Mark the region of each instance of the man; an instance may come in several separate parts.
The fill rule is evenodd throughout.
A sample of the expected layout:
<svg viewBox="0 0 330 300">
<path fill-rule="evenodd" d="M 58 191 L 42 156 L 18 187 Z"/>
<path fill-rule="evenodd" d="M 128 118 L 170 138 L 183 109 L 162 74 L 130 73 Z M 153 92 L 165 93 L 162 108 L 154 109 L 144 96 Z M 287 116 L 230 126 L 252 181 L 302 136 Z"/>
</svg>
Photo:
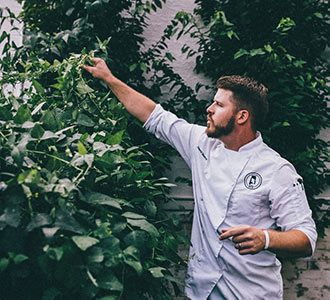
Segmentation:
<svg viewBox="0 0 330 300">
<path fill-rule="evenodd" d="M 266 98 L 267 90 L 263 85 L 249 78 L 237 76 L 221 77 L 217 83 L 217 92 L 212 103 L 207 110 L 207 127 L 190 124 L 155 104 L 152 100 L 129 87 L 114 76 L 101 59 L 93 58 L 94 66 L 84 66 L 94 77 L 104 80 L 128 111 L 144 123 L 144 127 L 162 140 L 175 147 L 191 169 L 193 182 L 195 205 L 188 268 L 185 285 L 185 295 L 194 300 L 213 299 L 282 299 L 281 265 L 275 255 L 298 257 L 311 256 L 314 252 L 317 235 L 305 194 L 301 179 L 292 165 L 263 143 L 261 135 L 257 130 L 269 109 Z"/>
</svg>

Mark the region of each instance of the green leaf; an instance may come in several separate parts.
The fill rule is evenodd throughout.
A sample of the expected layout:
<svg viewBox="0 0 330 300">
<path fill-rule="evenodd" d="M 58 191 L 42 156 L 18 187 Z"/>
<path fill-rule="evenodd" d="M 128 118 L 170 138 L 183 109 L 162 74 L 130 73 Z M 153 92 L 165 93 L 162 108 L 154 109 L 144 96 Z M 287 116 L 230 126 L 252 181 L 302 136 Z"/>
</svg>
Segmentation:
<svg viewBox="0 0 330 300">
<path fill-rule="evenodd" d="M 136 69 L 137 65 L 138 64 L 132 64 L 129 68 L 130 72 L 132 72 Z"/>
<path fill-rule="evenodd" d="M 162 267 L 153 267 L 148 269 L 150 273 L 151 273 L 154 278 L 163 278 L 164 276 L 165 275 L 161 272 L 167 269 L 164 268 Z"/>
<path fill-rule="evenodd" d="M 234 54 L 234 59 L 237 59 L 242 56 L 249 54 L 249 53 L 248 51 L 244 49 L 241 49 Z"/>
<path fill-rule="evenodd" d="M 35 124 L 31 132 L 31 136 L 34 138 L 40 139 L 43 135 L 45 131 L 40 124 L 36 123 L 38 124 Z"/>
<path fill-rule="evenodd" d="M 77 246 L 83 251 L 85 251 L 92 246 L 100 242 L 99 241 L 99 240 L 89 236 L 72 236 L 72 239 Z"/>
<path fill-rule="evenodd" d="M 77 89 L 79 94 L 82 95 L 89 94 L 87 93 L 92 93 L 94 90 L 90 87 L 83 81 L 79 81 L 77 85 Z"/>
<path fill-rule="evenodd" d="M 27 121 L 33 121 L 30 109 L 25 105 L 23 105 L 18 108 L 17 113 L 14 118 L 14 122 L 18 124 L 22 124 Z"/>
<path fill-rule="evenodd" d="M 89 117 L 86 115 L 82 113 L 79 113 L 77 119 L 77 124 L 88 127 L 94 127 L 95 125 L 94 121 Z"/>
<path fill-rule="evenodd" d="M 107 139 L 107 144 L 111 145 L 120 144 L 122 140 L 124 132 L 124 130 L 120 130 L 122 131 L 119 131 L 113 135 L 109 136 Z"/>
<path fill-rule="evenodd" d="M 265 54 L 265 53 L 262 48 L 257 48 L 259 49 L 253 49 L 250 51 L 250 55 L 252 56 L 261 55 Z"/>
<path fill-rule="evenodd" d="M 57 119 L 55 113 L 49 110 L 46 110 L 42 117 L 40 118 L 40 122 L 44 123 L 43 124 L 43 128 L 47 129 L 48 130 L 52 130 L 57 131 L 58 127 L 59 129 L 61 124 L 60 120 Z"/>
<path fill-rule="evenodd" d="M 316 12 L 315 11 L 314 16 L 316 16 L 318 18 L 323 19 L 324 17 L 322 13 Z"/>
<path fill-rule="evenodd" d="M 5 271 L 9 264 L 9 259 L 7 258 L 0 258 L 0 272 L 1 274 L 4 270 Z"/>
<path fill-rule="evenodd" d="M 105 258 L 105 266 L 110 268 L 113 267 L 117 266 L 118 264 L 122 262 L 123 256 L 122 251 L 120 247 L 120 240 L 117 238 L 113 236 L 109 236 L 109 237 L 103 240 L 101 244 Z"/>
<path fill-rule="evenodd" d="M 45 94 L 44 88 L 42 86 L 38 81 L 34 80 L 32 80 L 32 83 L 36 90 L 38 94 L 44 96 Z"/>
<path fill-rule="evenodd" d="M 88 255 L 88 262 L 91 263 L 100 263 L 104 260 L 104 256 L 103 249 L 100 247 L 94 247 L 90 249 Z"/>
<path fill-rule="evenodd" d="M 81 141 L 78 141 L 78 152 L 79 154 L 84 155 L 88 153 L 87 149 L 85 147 Z"/>
<path fill-rule="evenodd" d="M 145 63 L 140 63 L 140 68 L 143 72 L 147 72 L 147 67 Z"/>
<path fill-rule="evenodd" d="M 98 286 L 104 289 L 112 291 L 116 291 L 120 292 L 123 290 L 123 286 L 122 284 L 112 272 L 109 271 L 97 278 L 97 282 Z"/>
<path fill-rule="evenodd" d="M 124 257 L 124 262 L 134 268 L 138 275 L 141 275 L 143 271 L 143 269 L 142 265 L 140 261 L 139 255 L 139 251 L 136 247 L 132 246 L 128 246 L 123 252 L 125 259 Z"/>
<path fill-rule="evenodd" d="M 127 222 L 132 226 L 138 227 L 147 232 L 151 234 L 150 235 L 154 237 L 158 237 L 159 235 L 159 233 L 156 227 L 147 221 L 148 220 L 142 219 L 127 219 Z"/>
<path fill-rule="evenodd" d="M 164 55 L 172 62 L 176 59 L 172 56 L 172 54 L 168 52 Z"/>
<path fill-rule="evenodd" d="M 150 201 L 152 200 L 147 200 L 144 206 L 144 208 L 148 216 L 154 217 L 156 215 L 157 211 L 157 207 L 155 203 L 156 202 Z"/>
<path fill-rule="evenodd" d="M 122 214 L 123 217 L 131 219 L 145 219 L 146 217 L 142 215 L 132 212 L 126 212 Z"/>
<path fill-rule="evenodd" d="M 121 199 L 114 198 L 109 196 L 108 195 L 96 192 L 90 192 L 85 196 L 85 200 L 89 203 L 93 204 L 104 205 L 110 206 L 119 209 L 121 209 L 121 204 L 120 206 Z"/>
<path fill-rule="evenodd" d="M 46 130 L 43 135 L 40 139 L 41 140 L 45 140 L 49 139 L 56 138 L 56 139 L 60 137 L 53 132 Z"/>
<path fill-rule="evenodd" d="M 13 258 L 13 260 L 15 264 L 19 264 L 29 259 L 26 255 L 20 254 L 16 254 Z"/>
</svg>

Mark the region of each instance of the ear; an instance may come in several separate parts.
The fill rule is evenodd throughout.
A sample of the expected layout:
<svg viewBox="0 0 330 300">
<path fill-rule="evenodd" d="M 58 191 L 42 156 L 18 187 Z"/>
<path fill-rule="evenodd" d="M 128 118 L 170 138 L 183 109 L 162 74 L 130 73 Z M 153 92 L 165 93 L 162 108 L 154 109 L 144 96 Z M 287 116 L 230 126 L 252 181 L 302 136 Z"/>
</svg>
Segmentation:
<svg viewBox="0 0 330 300">
<path fill-rule="evenodd" d="M 246 123 L 249 119 L 249 111 L 247 110 L 240 110 L 239 112 L 238 110 L 237 116 L 237 120 L 238 124 L 242 125 Z"/>
</svg>

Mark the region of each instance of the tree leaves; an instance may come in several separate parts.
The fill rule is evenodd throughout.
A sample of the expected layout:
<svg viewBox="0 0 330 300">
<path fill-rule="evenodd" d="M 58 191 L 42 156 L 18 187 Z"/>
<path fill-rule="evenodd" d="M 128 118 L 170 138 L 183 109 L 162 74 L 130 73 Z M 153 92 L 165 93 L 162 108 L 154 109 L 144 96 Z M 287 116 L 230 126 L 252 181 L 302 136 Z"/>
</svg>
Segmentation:
<svg viewBox="0 0 330 300">
<path fill-rule="evenodd" d="M 89 236 L 72 236 L 72 239 L 77 246 L 78 247 L 83 251 L 85 251 L 92 246 L 100 242 L 99 241 L 99 240 Z"/>
</svg>

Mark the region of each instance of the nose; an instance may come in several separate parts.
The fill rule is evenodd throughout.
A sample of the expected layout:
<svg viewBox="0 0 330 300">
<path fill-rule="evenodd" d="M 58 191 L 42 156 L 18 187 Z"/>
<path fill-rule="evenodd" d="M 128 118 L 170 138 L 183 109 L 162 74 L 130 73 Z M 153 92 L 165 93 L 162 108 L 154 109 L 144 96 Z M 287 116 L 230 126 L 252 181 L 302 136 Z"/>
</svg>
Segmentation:
<svg viewBox="0 0 330 300">
<path fill-rule="evenodd" d="M 208 106 L 206 110 L 207 114 L 212 114 L 213 113 L 212 109 L 214 104 L 213 102 L 212 104 Z"/>
</svg>

